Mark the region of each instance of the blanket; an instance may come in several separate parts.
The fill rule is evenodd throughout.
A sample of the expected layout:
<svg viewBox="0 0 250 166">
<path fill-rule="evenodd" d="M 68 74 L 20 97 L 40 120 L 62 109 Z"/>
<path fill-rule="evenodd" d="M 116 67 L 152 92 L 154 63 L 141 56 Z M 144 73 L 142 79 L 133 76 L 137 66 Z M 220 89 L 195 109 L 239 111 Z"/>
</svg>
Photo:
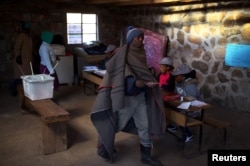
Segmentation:
<svg viewBox="0 0 250 166">
<path fill-rule="evenodd" d="M 112 162 L 113 160 L 114 147 L 115 135 L 118 130 L 117 121 L 117 111 L 125 107 L 124 101 L 125 95 L 125 77 L 131 75 L 137 79 L 141 79 L 151 81 L 157 81 L 153 75 L 148 68 L 146 61 L 146 57 L 144 49 L 134 47 L 127 45 L 123 45 L 117 52 L 106 64 L 106 73 L 99 88 L 99 92 L 98 93 L 90 116 L 91 120 L 97 131 L 99 136 L 98 140 L 97 149 L 98 147 L 97 153 L 102 157 L 106 158 Z M 160 89 L 158 86 L 154 88 L 147 88 L 145 93 L 146 95 L 147 109 L 149 121 L 149 132 L 152 139 L 157 138 L 161 138 L 165 131 L 166 122 L 165 121 L 165 115 L 164 106 Z M 136 130 L 135 126 L 132 120 L 126 128 L 126 132 L 136 134 Z"/>
</svg>

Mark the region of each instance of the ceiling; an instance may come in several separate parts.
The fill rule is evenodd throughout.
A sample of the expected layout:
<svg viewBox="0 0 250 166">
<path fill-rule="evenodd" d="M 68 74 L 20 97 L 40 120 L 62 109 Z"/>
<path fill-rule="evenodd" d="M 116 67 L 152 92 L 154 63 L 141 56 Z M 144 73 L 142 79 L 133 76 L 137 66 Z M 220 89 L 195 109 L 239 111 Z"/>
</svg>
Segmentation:
<svg viewBox="0 0 250 166">
<path fill-rule="evenodd" d="M 239 3 L 239 1 L 245 3 L 249 1 L 250 0 L 80 0 L 81 1 L 86 4 L 96 5 L 100 5 L 119 6 L 129 6 L 148 5 L 158 5 L 171 6 L 178 5 L 195 4 L 199 4 L 216 3 L 220 3 L 235 2 Z M 72 3 L 72 0 L 63 0 L 66 1 L 71 1 Z M 60 0 L 52 0 L 55 1 L 62 1 Z M 79 1 L 79 0 L 75 0 L 75 1 Z"/>
</svg>

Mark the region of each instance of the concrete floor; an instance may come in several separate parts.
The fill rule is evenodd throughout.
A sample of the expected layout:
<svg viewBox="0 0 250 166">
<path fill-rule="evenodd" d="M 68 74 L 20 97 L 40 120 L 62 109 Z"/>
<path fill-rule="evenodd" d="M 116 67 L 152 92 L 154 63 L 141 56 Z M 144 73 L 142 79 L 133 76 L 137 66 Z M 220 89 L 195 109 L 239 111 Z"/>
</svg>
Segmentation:
<svg viewBox="0 0 250 166">
<path fill-rule="evenodd" d="M 1 106 L 0 113 L 0 165 L 3 166 L 84 166 L 108 166 L 112 165 L 127 166 L 141 166 L 138 140 L 137 136 L 132 135 L 125 133 L 117 133 L 115 143 L 118 153 L 113 164 L 108 163 L 101 158 L 96 153 L 96 147 L 97 133 L 89 118 L 91 107 L 95 99 L 95 95 L 88 96 L 84 94 L 82 86 L 67 86 L 60 87 L 60 91 L 55 94 L 55 99 L 60 106 L 64 108 L 70 113 L 71 119 L 68 123 L 68 150 L 49 155 L 42 155 L 42 149 L 41 122 L 40 117 L 36 114 L 21 114 L 18 101 L 18 97 L 11 96 L 6 88 L 1 88 L 0 101 Z M 220 119 L 230 122 L 233 126 L 228 129 L 228 142 L 226 146 L 220 147 L 222 140 L 222 131 L 206 126 L 204 128 L 204 140 L 203 149 L 205 152 L 190 159 L 185 158 L 180 144 L 175 137 L 167 132 L 163 139 L 155 142 L 152 155 L 163 162 L 165 166 L 181 166 L 179 165 L 191 166 L 196 165 L 203 166 L 207 166 L 207 155 L 206 148 L 227 149 L 250 149 L 250 136 L 249 132 L 250 124 L 250 114 L 248 113 L 226 110 L 215 107 L 206 111 L 205 115 L 212 115 Z M 197 149 L 197 136 L 196 139 L 186 146 L 189 152 Z M 196 137 L 199 131 L 194 128 L 193 131 Z"/>
</svg>

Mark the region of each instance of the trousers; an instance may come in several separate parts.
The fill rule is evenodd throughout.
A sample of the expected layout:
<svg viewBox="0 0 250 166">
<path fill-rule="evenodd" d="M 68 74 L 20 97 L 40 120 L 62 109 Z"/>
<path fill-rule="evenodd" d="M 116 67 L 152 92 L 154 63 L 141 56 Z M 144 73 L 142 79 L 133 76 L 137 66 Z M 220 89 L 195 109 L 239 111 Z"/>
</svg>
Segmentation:
<svg viewBox="0 0 250 166">
<path fill-rule="evenodd" d="M 118 121 L 119 131 L 121 131 L 127 124 L 130 119 L 133 118 L 135 125 L 137 129 L 138 135 L 140 139 L 140 143 L 146 147 L 151 147 L 151 141 L 149 136 L 148 127 L 149 126 L 148 119 L 147 108 L 145 94 L 146 93 L 142 92 L 139 95 L 135 96 L 125 96 L 125 107 L 122 109 L 118 110 Z"/>
</svg>

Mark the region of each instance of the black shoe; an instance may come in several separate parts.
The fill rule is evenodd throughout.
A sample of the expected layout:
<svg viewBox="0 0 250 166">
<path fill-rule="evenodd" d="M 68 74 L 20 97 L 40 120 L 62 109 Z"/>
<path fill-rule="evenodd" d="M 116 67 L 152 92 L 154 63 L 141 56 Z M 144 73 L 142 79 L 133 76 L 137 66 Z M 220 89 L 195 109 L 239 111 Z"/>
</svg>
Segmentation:
<svg viewBox="0 0 250 166">
<path fill-rule="evenodd" d="M 152 159 L 151 154 L 151 149 L 153 148 L 149 147 L 146 147 L 142 145 L 140 146 L 141 154 L 141 162 L 148 165 L 155 166 L 163 166 L 163 165 L 160 161 L 154 160 Z"/>
</svg>

